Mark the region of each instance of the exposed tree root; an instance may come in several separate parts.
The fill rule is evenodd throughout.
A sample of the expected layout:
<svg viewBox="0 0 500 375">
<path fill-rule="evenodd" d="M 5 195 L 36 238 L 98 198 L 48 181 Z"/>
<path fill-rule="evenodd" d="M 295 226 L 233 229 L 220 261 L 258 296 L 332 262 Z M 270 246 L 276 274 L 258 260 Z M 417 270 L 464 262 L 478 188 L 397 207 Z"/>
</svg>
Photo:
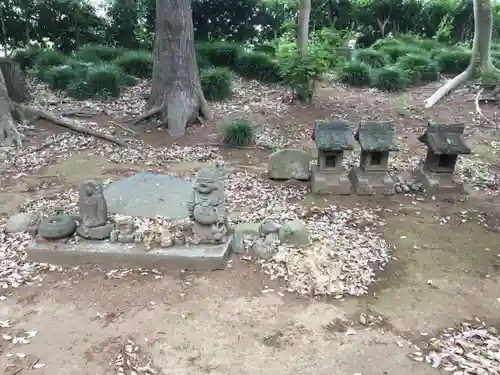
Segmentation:
<svg viewBox="0 0 500 375">
<path fill-rule="evenodd" d="M 131 120 L 131 125 L 136 125 L 141 122 L 157 114 L 162 110 L 161 106 L 155 106 L 146 112 Z"/>
<path fill-rule="evenodd" d="M 480 89 L 475 99 L 475 104 L 476 110 L 480 117 L 486 121 L 487 123 L 491 125 L 498 137 L 498 128 L 497 124 L 496 124 L 485 116 L 481 109 L 479 102 L 480 98 L 480 96 L 484 90 L 483 88 L 481 89 Z"/>
<path fill-rule="evenodd" d="M 459 75 L 450 80 L 444 85 L 435 92 L 430 98 L 426 100 L 425 107 L 427 109 L 432 107 L 446 95 L 462 84 L 473 76 L 474 72 L 474 66 L 469 66 L 466 70 Z"/>
<path fill-rule="evenodd" d="M 57 117 L 52 114 L 39 109 L 35 107 L 17 103 L 13 103 L 14 108 L 17 112 L 21 113 L 23 118 L 30 117 L 43 119 L 57 125 L 79 133 L 87 135 L 110 142 L 122 147 L 129 147 L 129 145 L 123 141 L 112 136 L 99 132 L 81 127 L 75 124 L 69 122 Z"/>
</svg>

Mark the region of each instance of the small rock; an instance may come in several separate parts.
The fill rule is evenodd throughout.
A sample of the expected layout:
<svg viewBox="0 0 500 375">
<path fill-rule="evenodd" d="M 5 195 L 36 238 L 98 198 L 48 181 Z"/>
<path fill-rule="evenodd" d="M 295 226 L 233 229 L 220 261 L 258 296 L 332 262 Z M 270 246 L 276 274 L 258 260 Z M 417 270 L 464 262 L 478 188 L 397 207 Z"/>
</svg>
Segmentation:
<svg viewBox="0 0 500 375">
<path fill-rule="evenodd" d="M 32 226 L 36 225 L 38 219 L 38 215 L 33 213 L 21 213 L 10 216 L 6 223 L 5 230 L 8 233 L 18 233 L 28 231 Z"/>
<path fill-rule="evenodd" d="M 266 239 L 260 238 L 254 243 L 253 248 L 253 250 L 256 256 L 263 259 L 269 259 L 273 257 L 276 253 L 277 251 L 277 247 L 275 243 L 274 242 L 273 244 L 271 240 L 266 241 Z M 269 234 L 272 235 L 274 234 Z"/>
<path fill-rule="evenodd" d="M 243 236 L 239 235 L 233 235 L 231 242 L 231 249 L 233 253 L 238 254 L 243 254 L 245 253 L 244 240 Z"/>
<path fill-rule="evenodd" d="M 120 231 L 114 230 L 112 232 L 111 230 L 110 237 L 110 242 L 114 243 L 118 242 L 119 232 Z"/>
<path fill-rule="evenodd" d="M 410 185 L 410 189 L 413 191 L 417 192 L 421 191 L 422 187 L 417 183 L 413 183 Z"/>
<path fill-rule="evenodd" d="M 396 184 L 395 186 L 395 190 L 397 194 L 399 194 L 403 193 L 403 189 L 400 184 Z"/>
<path fill-rule="evenodd" d="M 274 233 L 278 232 L 280 227 L 278 224 L 271 220 L 265 220 L 261 225 L 259 229 L 260 234 L 263 236 L 265 236 L 270 233 Z"/>
<path fill-rule="evenodd" d="M 171 234 L 168 230 L 162 230 L 161 234 L 160 235 L 160 247 L 165 248 L 171 247 L 174 245 L 174 241 Z"/>
<path fill-rule="evenodd" d="M 305 224 L 298 220 L 291 220 L 286 222 L 285 222 L 279 231 L 279 238 L 280 242 L 298 246 L 304 246 L 309 244 L 309 231 Z"/>
<path fill-rule="evenodd" d="M 240 235 L 242 236 L 246 235 L 250 235 L 255 238 L 259 237 L 259 233 L 261 225 L 262 224 L 256 223 L 240 223 L 235 226 L 234 231 L 234 235 Z"/>
<path fill-rule="evenodd" d="M 403 190 L 405 193 L 409 193 L 411 191 L 410 187 L 406 184 L 403 184 L 402 186 Z"/>
<path fill-rule="evenodd" d="M 299 180 L 309 180 L 310 178 L 309 166 L 310 156 L 308 153 L 301 150 L 293 149 L 285 149 L 274 152 L 269 158 L 268 167 L 268 175 L 269 179 L 286 180 L 294 179 Z"/>
</svg>

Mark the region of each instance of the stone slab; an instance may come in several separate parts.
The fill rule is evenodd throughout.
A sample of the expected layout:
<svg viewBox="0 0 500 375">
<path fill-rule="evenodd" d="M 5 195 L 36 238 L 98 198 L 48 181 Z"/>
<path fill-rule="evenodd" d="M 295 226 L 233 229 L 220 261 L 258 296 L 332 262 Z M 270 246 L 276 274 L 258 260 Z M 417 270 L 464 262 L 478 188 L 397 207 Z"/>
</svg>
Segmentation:
<svg viewBox="0 0 500 375">
<path fill-rule="evenodd" d="M 394 195 L 395 193 L 394 182 L 388 173 L 384 172 L 366 171 L 358 167 L 354 167 L 351 171 L 349 175 L 353 189 L 357 195 L 363 196 L 374 195 Z"/>
<path fill-rule="evenodd" d="M 53 264 L 69 267 L 86 264 L 91 264 L 109 268 L 139 268 L 209 270 L 220 270 L 225 268 L 230 254 L 231 237 L 226 243 L 218 245 L 203 245 L 188 247 L 182 246 L 146 251 L 144 247 L 99 241 L 74 244 L 69 244 L 58 242 L 37 242 L 33 241 L 28 244 L 26 251 L 28 261 Z"/>
<path fill-rule="evenodd" d="M 133 176 L 116 181 L 110 184 L 104 188 L 104 195 L 106 200 L 109 213 L 121 214 L 130 216 L 147 217 L 163 216 L 173 219 L 183 219 L 188 217 L 188 210 L 186 205 L 192 188 L 192 182 L 188 180 L 183 180 L 175 177 L 148 172 L 142 172 Z"/>
<path fill-rule="evenodd" d="M 313 194 L 324 195 L 351 195 L 351 182 L 346 174 L 336 174 L 322 173 L 314 169 L 313 171 L 311 182 L 311 186 Z"/>
</svg>

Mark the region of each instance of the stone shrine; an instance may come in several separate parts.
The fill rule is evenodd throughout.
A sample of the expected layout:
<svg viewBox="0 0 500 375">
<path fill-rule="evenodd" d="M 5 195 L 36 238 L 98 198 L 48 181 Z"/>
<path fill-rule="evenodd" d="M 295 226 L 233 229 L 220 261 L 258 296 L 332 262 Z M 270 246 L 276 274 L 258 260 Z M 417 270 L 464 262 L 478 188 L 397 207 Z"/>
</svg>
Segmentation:
<svg viewBox="0 0 500 375">
<path fill-rule="evenodd" d="M 347 175 L 344 170 L 342 163 L 345 151 L 350 151 L 354 149 L 354 139 L 352 133 L 352 125 L 347 121 L 342 120 L 334 121 L 326 121 L 318 120 L 315 123 L 314 136 L 318 154 L 317 165 L 312 172 L 312 192 L 315 194 L 330 194 L 347 195 L 351 193 L 351 184 Z"/>
<path fill-rule="evenodd" d="M 107 206 L 101 186 L 91 181 L 88 181 L 80 186 L 79 191 L 78 206 L 79 208 L 80 222 L 76 230 L 78 235 L 86 239 L 100 240 L 109 238 L 110 234 L 113 229 L 113 225 L 107 223 L 108 215 Z"/>
<path fill-rule="evenodd" d="M 463 190 L 463 183 L 453 178 L 455 168 L 459 155 L 464 154 L 470 154 L 471 150 L 465 143 L 463 136 L 465 126 L 462 124 L 438 124 L 428 123 L 426 130 L 418 139 L 427 146 L 427 155 L 422 169 L 415 172 L 415 176 L 424 186 L 426 190 L 431 191 L 437 188 L 444 189 Z"/>
<path fill-rule="evenodd" d="M 394 183 L 388 172 L 389 152 L 399 150 L 394 123 L 390 121 L 366 121 L 361 123 L 356 133 L 355 138 L 361 146 L 360 166 L 352 169 L 349 175 L 353 187 L 358 195 L 372 195 L 376 194 L 389 195 L 395 194 Z"/>
</svg>

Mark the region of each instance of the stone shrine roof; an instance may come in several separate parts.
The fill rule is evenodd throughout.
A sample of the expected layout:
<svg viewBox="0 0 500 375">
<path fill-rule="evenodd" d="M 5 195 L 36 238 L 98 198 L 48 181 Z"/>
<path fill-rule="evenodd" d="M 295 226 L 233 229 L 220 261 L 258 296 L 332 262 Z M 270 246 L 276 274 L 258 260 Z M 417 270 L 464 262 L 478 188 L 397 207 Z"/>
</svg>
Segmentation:
<svg viewBox="0 0 500 375">
<path fill-rule="evenodd" d="M 360 144 L 362 151 L 373 152 L 380 152 L 399 151 L 399 149 L 396 135 L 395 124 L 391 121 L 362 121 L 356 133 L 355 138 Z"/>
<path fill-rule="evenodd" d="M 336 120 L 332 121 L 324 120 L 315 120 L 315 140 L 318 150 L 324 152 L 337 152 L 347 150 L 354 150 L 354 140 L 352 132 L 352 126 L 350 122 L 343 120 Z"/>
<path fill-rule="evenodd" d="M 465 143 L 463 136 L 465 126 L 462 124 L 437 124 L 429 123 L 424 133 L 417 139 L 422 143 L 426 144 L 428 148 L 436 154 L 458 155 L 459 154 L 470 154 L 471 150 Z"/>
</svg>

